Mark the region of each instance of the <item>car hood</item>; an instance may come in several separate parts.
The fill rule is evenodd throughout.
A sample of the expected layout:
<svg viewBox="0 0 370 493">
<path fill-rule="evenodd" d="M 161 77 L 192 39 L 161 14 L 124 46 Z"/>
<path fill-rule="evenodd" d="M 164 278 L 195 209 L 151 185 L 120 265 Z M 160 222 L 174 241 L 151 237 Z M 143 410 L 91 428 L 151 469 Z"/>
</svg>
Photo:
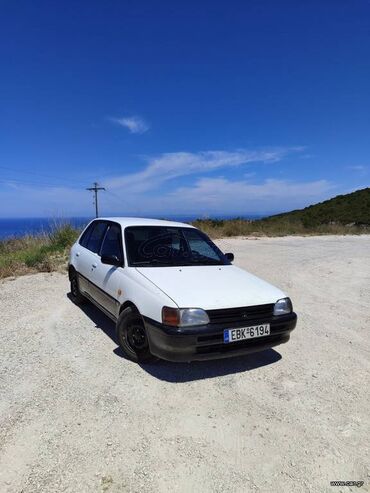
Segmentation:
<svg viewBox="0 0 370 493">
<path fill-rule="evenodd" d="M 274 303 L 279 299 L 286 296 L 281 290 L 242 269 L 232 265 L 223 266 L 195 266 L 173 267 L 141 267 L 135 269 L 152 282 L 176 303 L 180 307 L 194 307 L 206 309 L 229 308 Z"/>
</svg>

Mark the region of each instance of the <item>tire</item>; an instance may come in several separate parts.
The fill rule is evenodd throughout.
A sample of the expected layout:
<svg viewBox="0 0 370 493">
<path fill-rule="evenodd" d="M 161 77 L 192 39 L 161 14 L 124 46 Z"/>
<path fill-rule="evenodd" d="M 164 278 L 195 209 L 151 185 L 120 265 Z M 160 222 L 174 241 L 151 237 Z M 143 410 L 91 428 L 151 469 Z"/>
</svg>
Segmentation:
<svg viewBox="0 0 370 493">
<path fill-rule="evenodd" d="M 118 319 L 116 327 L 116 333 L 119 345 L 121 348 L 126 358 L 137 363 L 152 362 L 158 359 L 151 355 L 145 327 L 142 317 L 138 311 L 131 307 L 126 307 L 121 313 Z"/>
<path fill-rule="evenodd" d="M 82 295 L 79 289 L 78 275 L 75 271 L 71 274 L 70 281 L 70 289 L 72 301 L 77 305 L 81 305 L 85 303 L 86 302 L 86 298 Z"/>
</svg>

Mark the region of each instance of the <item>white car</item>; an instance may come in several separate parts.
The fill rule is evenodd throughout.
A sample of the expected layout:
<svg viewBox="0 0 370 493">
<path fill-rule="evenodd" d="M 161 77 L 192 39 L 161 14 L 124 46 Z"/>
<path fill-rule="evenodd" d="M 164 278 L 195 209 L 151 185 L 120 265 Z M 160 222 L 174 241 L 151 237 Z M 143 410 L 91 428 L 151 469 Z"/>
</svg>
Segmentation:
<svg viewBox="0 0 370 493">
<path fill-rule="evenodd" d="M 231 253 L 224 254 L 204 233 L 188 224 L 158 220 L 137 218 L 112 217 L 93 220 L 86 228 L 71 249 L 69 265 L 69 274 L 72 298 L 77 304 L 89 300 L 116 322 L 117 339 L 126 357 L 139 363 L 158 358 L 173 361 L 188 361 L 218 358 L 244 354 L 269 348 L 288 341 L 297 320 L 290 300 L 282 291 L 231 263 L 234 257 Z"/>
</svg>

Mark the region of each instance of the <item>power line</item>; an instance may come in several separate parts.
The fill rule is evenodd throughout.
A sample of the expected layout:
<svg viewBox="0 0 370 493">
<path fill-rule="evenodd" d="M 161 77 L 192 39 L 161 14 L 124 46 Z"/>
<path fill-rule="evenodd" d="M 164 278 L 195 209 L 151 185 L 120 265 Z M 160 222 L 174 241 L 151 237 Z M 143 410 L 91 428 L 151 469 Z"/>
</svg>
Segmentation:
<svg viewBox="0 0 370 493">
<path fill-rule="evenodd" d="M 54 181 L 63 182 L 69 184 L 71 183 L 71 180 L 66 179 L 62 177 L 54 176 L 46 174 L 36 172 L 32 170 L 21 169 L 17 169 L 12 167 L 0 166 L 0 170 L 11 171 L 12 173 L 24 175 L 25 174 L 31 175 L 37 177 L 45 178 L 50 179 Z M 18 180 L 19 182 L 18 178 L 14 178 L 14 179 L 6 177 L 3 176 L 2 179 L 8 179 L 12 181 Z M 76 180 L 73 180 L 73 183 L 76 184 Z"/>
<path fill-rule="evenodd" d="M 120 196 L 113 192 L 109 190 L 106 190 L 107 194 L 109 194 L 108 197 L 110 196 L 115 199 L 117 203 L 119 203 L 122 208 L 122 205 L 126 207 L 127 210 L 131 209 L 132 207 L 129 202 Z M 140 210 L 135 204 L 135 210 L 136 210 L 139 215 L 140 213 L 141 208 Z"/>
<path fill-rule="evenodd" d="M 2 170 L 12 172 L 9 177 L 8 173 L 0 173 L 0 181 L 3 183 L 9 182 L 13 182 L 29 184 L 37 184 L 44 185 L 52 187 L 57 186 L 69 186 L 69 188 L 79 188 L 83 186 L 83 182 L 80 177 L 76 179 L 73 177 L 70 179 L 58 176 L 54 176 L 27 169 L 22 169 L 11 167 L 4 166 L 0 165 L 0 172 Z M 36 179 L 41 178 L 45 178 L 48 180 L 38 181 L 37 182 L 31 181 L 33 177 Z M 24 176 L 25 174 L 30 175 L 30 178 Z M 15 175 L 14 179 L 12 176 Z M 86 173 L 85 178 L 86 180 Z"/>
<path fill-rule="evenodd" d="M 62 183 L 47 183 L 43 181 L 20 180 L 17 178 L 0 177 L 0 183 L 4 184 L 5 185 L 13 184 L 26 185 L 36 185 L 48 188 L 67 188 L 80 189 L 80 187 L 78 187 L 70 182 Z"/>
<path fill-rule="evenodd" d="M 106 191 L 104 187 L 99 187 L 97 182 L 94 182 L 93 187 L 87 188 L 86 189 L 86 190 L 95 192 L 94 193 L 95 201 L 95 207 L 96 217 L 98 217 L 98 191 L 102 190 Z"/>
</svg>

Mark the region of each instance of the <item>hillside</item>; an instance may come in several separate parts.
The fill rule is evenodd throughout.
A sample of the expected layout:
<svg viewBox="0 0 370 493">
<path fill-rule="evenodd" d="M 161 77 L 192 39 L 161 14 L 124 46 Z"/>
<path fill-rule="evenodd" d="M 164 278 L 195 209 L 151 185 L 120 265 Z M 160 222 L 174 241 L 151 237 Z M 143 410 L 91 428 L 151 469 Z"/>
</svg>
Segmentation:
<svg viewBox="0 0 370 493">
<path fill-rule="evenodd" d="M 214 238 L 245 235 L 270 236 L 299 235 L 326 234 L 368 234 L 370 230 L 370 187 L 349 194 L 341 195 L 326 201 L 302 209 L 280 214 L 257 220 L 234 219 L 228 220 L 206 219 L 193 222 L 195 226 L 200 228 Z"/>
<path fill-rule="evenodd" d="M 263 220 L 264 221 L 273 222 L 282 220 L 296 222 L 302 222 L 303 226 L 309 228 L 327 224 L 338 224 L 345 225 L 349 224 L 360 225 L 370 225 L 370 188 L 366 188 L 346 195 L 340 195 L 320 203 L 306 207 L 306 208 L 272 216 Z"/>
</svg>

